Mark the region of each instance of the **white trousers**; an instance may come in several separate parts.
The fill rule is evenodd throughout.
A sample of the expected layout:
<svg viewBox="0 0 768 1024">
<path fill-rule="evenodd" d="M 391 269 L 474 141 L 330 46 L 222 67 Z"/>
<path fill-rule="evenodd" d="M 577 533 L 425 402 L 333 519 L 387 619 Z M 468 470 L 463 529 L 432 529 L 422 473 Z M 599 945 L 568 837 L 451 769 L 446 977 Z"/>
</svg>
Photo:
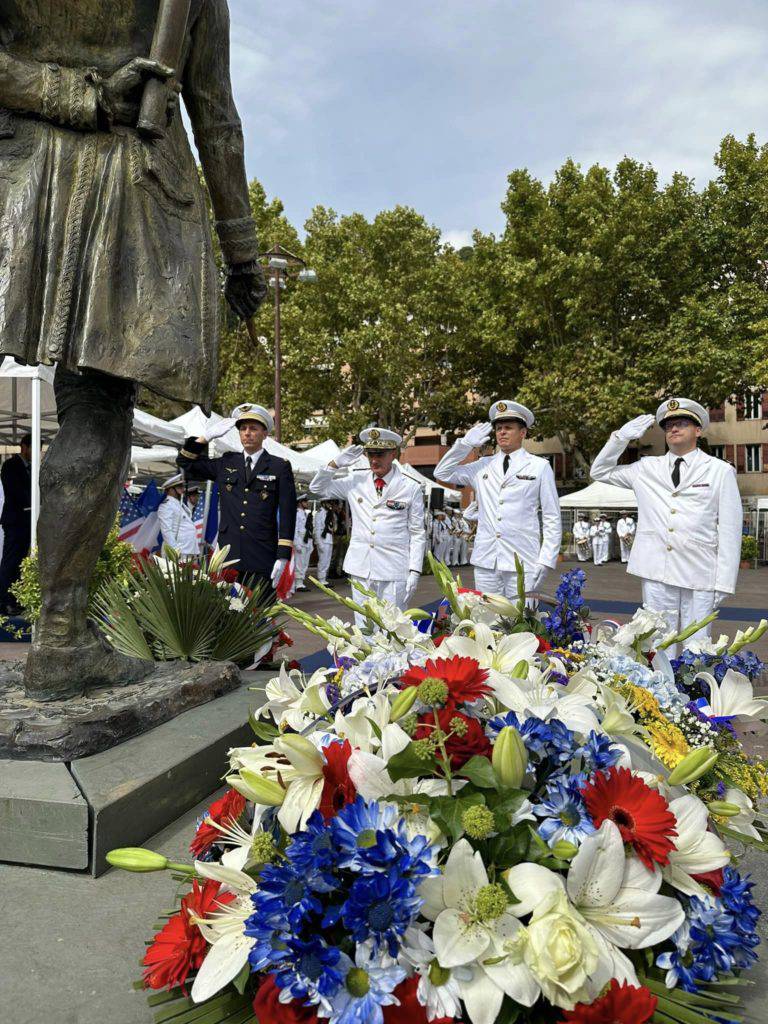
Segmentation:
<svg viewBox="0 0 768 1024">
<path fill-rule="evenodd" d="M 469 560 L 469 542 L 463 538 L 460 543 L 459 565 L 466 565 Z"/>
<path fill-rule="evenodd" d="M 631 550 L 631 543 L 627 539 L 621 538 L 620 539 L 621 561 L 624 563 L 628 562 Z"/>
<path fill-rule="evenodd" d="M 333 542 L 332 538 L 324 538 L 316 542 L 318 555 L 317 572 L 317 577 L 320 583 L 327 583 L 327 576 L 333 551 Z"/>
<path fill-rule="evenodd" d="M 704 618 L 714 610 L 715 596 L 713 591 L 697 591 L 650 580 L 642 579 L 643 606 L 648 609 L 662 613 L 667 621 L 670 630 L 677 632 L 691 624 Z M 710 635 L 710 624 L 696 632 L 690 639 L 701 639 Z M 666 649 L 667 654 L 671 659 L 677 657 L 679 644 Z"/>
<path fill-rule="evenodd" d="M 406 607 L 405 600 L 407 585 L 407 580 L 387 581 L 382 581 L 351 577 L 354 580 L 373 592 L 377 598 L 388 602 L 402 610 Z M 358 603 L 364 603 L 366 598 L 353 588 L 350 597 Z M 355 611 L 355 624 L 362 628 L 366 623 L 366 617 Z"/>
<path fill-rule="evenodd" d="M 512 570 L 507 571 L 474 566 L 475 589 L 485 593 L 499 594 L 513 601 L 517 601 L 518 597 L 517 588 L 517 573 Z M 534 574 L 533 569 L 525 569 L 525 587 L 526 591 L 533 589 L 532 581 Z M 539 589 L 543 586 L 546 576 L 539 582 Z M 538 602 L 528 601 L 529 606 L 535 606 Z"/>
<path fill-rule="evenodd" d="M 297 588 L 304 585 L 313 548 L 313 544 L 294 544 L 294 551 L 295 575 L 295 585 Z"/>
<path fill-rule="evenodd" d="M 609 544 L 607 538 L 598 538 L 593 539 L 593 560 L 595 565 L 604 563 L 608 561 Z"/>
</svg>

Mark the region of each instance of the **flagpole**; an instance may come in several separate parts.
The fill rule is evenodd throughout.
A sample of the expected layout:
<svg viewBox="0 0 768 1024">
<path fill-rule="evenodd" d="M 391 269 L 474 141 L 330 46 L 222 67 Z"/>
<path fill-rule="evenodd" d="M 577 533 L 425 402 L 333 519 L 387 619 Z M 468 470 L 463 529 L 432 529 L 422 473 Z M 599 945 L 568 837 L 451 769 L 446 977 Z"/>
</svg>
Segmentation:
<svg viewBox="0 0 768 1024">
<path fill-rule="evenodd" d="M 210 512 L 211 497 L 213 482 L 209 479 L 206 483 L 204 503 L 203 524 L 201 543 L 201 553 L 206 542 L 209 512 Z"/>
</svg>

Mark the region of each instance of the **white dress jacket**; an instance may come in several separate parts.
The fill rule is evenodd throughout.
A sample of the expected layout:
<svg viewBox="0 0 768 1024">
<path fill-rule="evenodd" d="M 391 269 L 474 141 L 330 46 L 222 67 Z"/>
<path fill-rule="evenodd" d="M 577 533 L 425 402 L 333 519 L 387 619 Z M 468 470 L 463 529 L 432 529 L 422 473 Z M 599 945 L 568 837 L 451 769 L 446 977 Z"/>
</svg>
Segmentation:
<svg viewBox="0 0 768 1024">
<path fill-rule="evenodd" d="M 471 450 L 460 438 L 435 467 L 434 478 L 474 488 L 478 506 L 477 532 L 471 560 L 474 566 L 502 571 L 515 571 L 515 553 L 528 570 L 538 563 L 554 569 L 560 549 L 562 531 L 559 501 L 553 472 L 548 460 L 529 453 L 522 448 L 511 454 L 507 474 L 503 472 L 504 455 L 500 452 L 467 464 L 461 464 Z M 539 510 L 542 518 L 542 531 L 539 525 Z"/>
<path fill-rule="evenodd" d="M 409 571 L 421 572 L 426 543 L 426 533 L 424 521 L 424 500 L 420 486 L 404 474 L 394 465 L 385 479 L 385 486 L 380 495 L 376 490 L 371 470 L 341 470 L 325 467 L 316 473 L 310 485 L 310 490 L 325 499 L 334 498 L 348 501 L 352 520 L 351 536 L 343 567 L 350 576 L 377 581 L 406 581 Z"/>
<path fill-rule="evenodd" d="M 634 490 L 638 504 L 638 517 L 635 537 L 626 571 L 642 578 L 697 591 L 735 592 L 741 549 L 742 507 L 734 467 L 697 449 L 685 456 L 678 489 L 672 484 L 670 455 L 644 457 L 631 465 L 617 466 L 618 460 L 627 445 L 614 433 L 593 462 L 590 473 L 593 479 Z"/>
</svg>

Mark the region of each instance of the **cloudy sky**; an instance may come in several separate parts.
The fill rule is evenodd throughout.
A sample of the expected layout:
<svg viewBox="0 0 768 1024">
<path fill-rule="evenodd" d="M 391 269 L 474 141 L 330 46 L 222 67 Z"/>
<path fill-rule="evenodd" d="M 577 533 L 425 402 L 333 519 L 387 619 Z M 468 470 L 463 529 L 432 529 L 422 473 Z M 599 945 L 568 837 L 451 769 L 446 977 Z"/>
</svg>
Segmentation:
<svg viewBox="0 0 768 1024">
<path fill-rule="evenodd" d="M 461 245 L 474 227 L 497 231 L 503 226 L 499 205 L 509 171 L 522 166 L 546 180 L 569 155 L 585 165 L 595 162 L 612 165 L 625 154 L 653 164 L 664 178 L 677 168 L 704 182 L 712 173 L 712 156 L 723 134 L 756 132 L 761 141 L 768 139 L 768 4 L 763 0 L 282 0 L 274 5 L 251 0 L 231 0 L 233 86 L 245 129 L 248 174 L 260 178 L 270 195 L 280 195 L 291 220 L 300 226 L 316 203 L 369 215 L 398 203 L 412 205 L 440 227 L 447 239 Z"/>
</svg>

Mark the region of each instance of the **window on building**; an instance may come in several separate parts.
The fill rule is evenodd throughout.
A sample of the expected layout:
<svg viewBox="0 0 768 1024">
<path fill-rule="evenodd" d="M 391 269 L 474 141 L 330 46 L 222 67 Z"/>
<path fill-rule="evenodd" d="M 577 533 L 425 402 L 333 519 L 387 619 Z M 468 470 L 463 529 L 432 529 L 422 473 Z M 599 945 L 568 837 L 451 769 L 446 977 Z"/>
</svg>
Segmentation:
<svg viewBox="0 0 768 1024">
<path fill-rule="evenodd" d="M 709 445 L 709 452 L 712 457 L 723 460 L 725 459 L 725 445 Z"/>
<path fill-rule="evenodd" d="M 747 444 L 745 447 L 745 468 L 746 472 L 761 472 L 761 444 Z"/>
<path fill-rule="evenodd" d="M 761 419 L 762 415 L 762 406 L 761 395 L 756 392 L 746 392 L 744 398 L 744 418 L 750 420 L 757 419 Z"/>
</svg>

